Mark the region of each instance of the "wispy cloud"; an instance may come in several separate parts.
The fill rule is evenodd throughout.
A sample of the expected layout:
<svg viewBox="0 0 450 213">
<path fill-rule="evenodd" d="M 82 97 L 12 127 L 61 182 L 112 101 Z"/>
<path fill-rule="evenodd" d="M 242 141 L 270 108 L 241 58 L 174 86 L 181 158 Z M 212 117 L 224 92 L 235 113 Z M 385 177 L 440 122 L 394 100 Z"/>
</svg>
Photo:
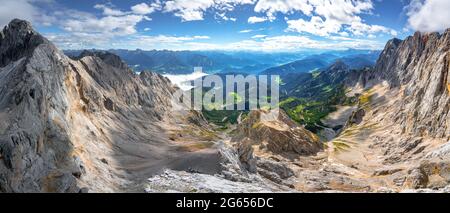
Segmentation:
<svg viewBox="0 0 450 213">
<path fill-rule="evenodd" d="M 250 38 L 257 39 L 268 37 L 267 36 L 267 35 L 255 35 Z"/>
<path fill-rule="evenodd" d="M 252 24 L 257 23 L 264 22 L 268 20 L 266 17 L 259 17 L 253 16 L 248 18 L 248 23 Z"/>
<path fill-rule="evenodd" d="M 239 33 L 248 33 L 254 31 L 251 29 L 247 29 L 239 31 Z"/>
<path fill-rule="evenodd" d="M 195 36 L 192 38 L 197 39 L 210 39 L 210 37 L 208 36 Z"/>
<path fill-rule="evenodd" d="M 309 0 L 259 0 L 255 6 L 254 11 L 257 12 L 262 12 L 266 13 L 267 19 L 272 21 L 276 18 L 276 16 L 275 18 L 276 13 L 282 13 L 284 14 L 296 12 L 301 12 L 306 15 L 310 15 L 313 9 L 312 5 L 307 1 Z"/>
</svg>

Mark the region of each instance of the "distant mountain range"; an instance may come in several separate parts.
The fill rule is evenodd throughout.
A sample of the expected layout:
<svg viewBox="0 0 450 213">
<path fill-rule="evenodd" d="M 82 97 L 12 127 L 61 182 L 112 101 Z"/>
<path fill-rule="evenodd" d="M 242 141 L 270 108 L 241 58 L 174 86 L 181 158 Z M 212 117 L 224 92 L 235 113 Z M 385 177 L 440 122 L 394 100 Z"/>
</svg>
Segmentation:
<svg viewBox="0 0 450 213">
<path fill-rule="evenodd" d="M 287 73 L 302 72 L 306 72 L 317 69 L 325 67 L 328 63 L 325 61 L 319 58 L 311 58 L 310 56 L 310 58 L 299 60 L 280 66 L 270 68 L 262 72 L 262 74 L 280 74 Z"/>
<path fill-rule="evenodd" d="M 316 70 L 324 69 L 338 61 L 341 61 L 347 65 L 351 69 L 361 69 L 361 68 L 374 66 L 379 55 L 380 55 L 381 51 L 353 50 L 349 50 L 345 51 L 332 51 L 320 54 L 311 55 L 299 60 L 286 64 L 280 66 L 272 67 L 261 72 L 261 74 L 271 74 L 284 75 L 290 73 L 295 73 L 310 72 Z"/>
<path fill-rule="evenodd" d="M 186 51 L 152 50 L 148 51 L 139 49 L 135 50 L 111 49 L 107 51 L 119 56 L 135 71 L 142 71 L 147 70 L 166 74 L 183 74 L 192 73 L 195 67 L 202 67 L 204 73 L 232 73 L 255 74 L 253 73 L 278 74 L 281 72 L 307 72 L 315 69 L 327 67 L 333 63 L 338 59 L 342 60 L 351 67 L 357 67 L 372 66 L 381 51 L 359 50 L 351 49 L 343 51 L 309 52 L 275 53 L 240 52 L 214 51 Z M 78 57 L 82 52 L 82 50 L 65 50 L 64 53 L 71 57 Z"/>
<path fill-rule="evenodd" d="M 138 49 L 136 50 L 112 49 L 107 51 L 120 56 L 134 71 L 142 71 L 147 70 L 166 74 L 183 74 L 192 73 L 195 67 L 202 67 L 204 72 L 209 73 L 228 72 L 251 73 L 256 73 L 271 67 L 287 63 L 298 59 L 305 56 L 301 53 L 281 53 L 267 54 L 255 53 L 233 52 L 203 51 L 181 51 L 159 50 L 153 50 L 147 51 Z M 71 57 L 78 57 L 82 52 L 82 50 L 65 50 L 64 53 Z"/>
</svg>

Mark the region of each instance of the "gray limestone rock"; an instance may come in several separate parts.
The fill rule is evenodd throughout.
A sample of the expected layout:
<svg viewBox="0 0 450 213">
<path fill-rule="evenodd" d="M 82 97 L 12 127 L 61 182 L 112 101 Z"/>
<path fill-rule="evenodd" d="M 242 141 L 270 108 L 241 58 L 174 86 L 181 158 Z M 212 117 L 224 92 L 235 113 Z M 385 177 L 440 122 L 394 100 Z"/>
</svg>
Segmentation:
<svg viewBox="0 0 450 213">
<path fill-rule="evenodd" d="M 114 150 L 145 150 L 137 148 L 140 142 L 147 142 L 143 147 L 151 147 L 148 141 L 164 141 L 155 126 L 151 126 L 170 112 L 172 95 L 175 90 L 169 80 L 157 74 L 147 72 L 136 75 L 115 55 L 108 53 L 87 53 L 77 61 L 67 57 L 50 42 L 34 30 L 29 22 L 15 19 L 2 30 L 0 40 L 0 192 L 80 192 L 79 182 L 95 187 L 99 191 L 104 186 L 112 187 L 121 178 L 105 168 L 109 165 L 96 160 L 100 156 L 90 155 L 86 152 L 106 155 Z M 93 182 L 99 179 L 98 174 L 105 183 Z M 120 131 L 126 127 L 134 131 Z M 127 145 L 121 141 L 127 141 L 135 144 Z M 147 150 L 158 152 L 157 148 L 153 149 L 147 148 Z"/>
</svg>

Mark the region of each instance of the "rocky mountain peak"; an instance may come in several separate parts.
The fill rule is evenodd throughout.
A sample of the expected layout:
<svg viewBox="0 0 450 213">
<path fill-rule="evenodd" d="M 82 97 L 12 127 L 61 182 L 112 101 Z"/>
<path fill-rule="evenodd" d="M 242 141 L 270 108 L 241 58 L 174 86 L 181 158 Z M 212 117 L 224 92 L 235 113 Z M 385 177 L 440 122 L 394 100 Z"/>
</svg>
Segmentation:
<svg viewBox="0 0 450 213">
<path fill-rule="evenodd" d="M 387 46 L 391 46 L 395 48 L 395 47 L 399 47 L 398 46 L 402 41 L 403 40 L 396 38 L 392 38 L 394 39 L 390 39 L 387 43 L 386 46 L 389 47 Z"/>
<path fill-rule="evenodd" d="M 341 60 L 337 60 L 335 63 L 330 66 L 327 70 L 330 71 L 340 71 L 349 70 L 349 66 L 346 64 Z"/>
<path fill-rule="evenodd" d="M 33 28 L 30 22 L 23 20 L 18 19 L 14 19 L 4 28 L 3 32 L 7 31 L 10 32 L 15 32 L 13 31 L 24 33 L 36 33 Z"/>
<path fill-rule="evenodd" d="M 89 56 L 97 57 L 99 58 L 107 64 L 120 69 L 128 69 L 128 67 L 124 61 L 118 56 L 112 53 L 107 51 L 95 50 L 96 51 L 88 50 L 83 50 L 79 56 L 76 58 L 79 59 Z"/>
<path fill-rule="evenodd" d="M 28 55 L 33 52 L 35 48 L 41 44 L 50 42 L 34 30 L 30 22 L 18 19 L 13 19 L 0 33 L 0 67 L 4 67 L 6 65 L 10 62 L 15 61 L 23 57 Z"/>
<path fill-rule="evenodd" d="M 402 42 L 403 40 L 396 38 L 392 38 L 394 39 L 389 40 L 386 44 L 384 49 L 383 50 L 381 54 L 381 56 L 385 55 L 389 55 L 389 53 L 396 50 Z"/>
</svg>

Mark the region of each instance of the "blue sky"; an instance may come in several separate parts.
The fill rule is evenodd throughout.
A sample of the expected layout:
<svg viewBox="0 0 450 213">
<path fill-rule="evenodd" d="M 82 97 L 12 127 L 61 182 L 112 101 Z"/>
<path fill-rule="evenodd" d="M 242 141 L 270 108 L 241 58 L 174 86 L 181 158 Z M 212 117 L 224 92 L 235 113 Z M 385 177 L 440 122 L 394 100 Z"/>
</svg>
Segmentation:
<svg viewBox="0 0 450 213">
<path fill-rule="evenodd" d="M 30 20 L 36 28 L 61 48 L 68 49 L 96 48 L 103 49 L 117 48 L 130 49 L 212 50 L 290 51 L 298 51 L 312 49 L 345 49 L 349 48 L 366 49 L 381 49 L 387 40 L 393 37 L 403 38 L 417 31 L 441 31 L 450 26 L 449 16 L 450 4 L 448 0 L 147 0 L 133 0 L 129 1 L 119 0 L 2 0 L 0 7 L 0 25 L 4 25 L 14 17 Z"/>
</svg>

